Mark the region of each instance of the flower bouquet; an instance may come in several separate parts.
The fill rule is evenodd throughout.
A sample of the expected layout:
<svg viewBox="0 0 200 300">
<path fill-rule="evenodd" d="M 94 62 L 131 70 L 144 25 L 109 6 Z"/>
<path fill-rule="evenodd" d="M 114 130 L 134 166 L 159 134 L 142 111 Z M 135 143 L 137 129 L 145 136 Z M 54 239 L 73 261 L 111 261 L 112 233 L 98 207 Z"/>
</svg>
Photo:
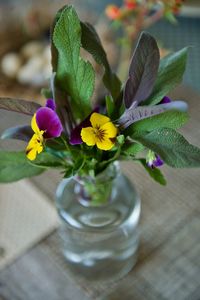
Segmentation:
<svg viewBox="0 0 200 300">
<path fill-rule="evenodd" d="M 0 99 L 0 108 L 30 115 L 32 119 L 29 125 L 6 129 L 1 138 L 21 139 L 27 143 L 24 151 L 18 152 L 0 151 L 0 182 L 9 182 L 40 174 L 49 168 L 55 168 L 60 170 L 65 178 L 70 178 L 58 193 L 59 202 L 58 207 L 60 215 L 69 223 L 67 246 L 72 248 L 64 253 L 68 260 L 74 260 L 76 264 L 84 259 L 84 266 L 93 266 L 94 260 L 87 260 L 92 247 L 99 247 L 97 253 L 101 247 L 99 243 L 104 243 L 100 261 L 108 258 L 111 252 L 106 252 L 106 245 L 120 248 L 123 243 L 123 252 L 131 247 L 132 251 L 123 255 L 126 261 L 125 272 L 132 266 L 137 234 L 133 230 L 137 224 L 139 216 L 139 206 L 136 193 L 131 188 L 128 180 L 118 176 L 119 170 L 116 161 L 127 160 L 140 163 L 154 180 L 165 186 L 166 181 L 159 168 L 164 164 L 176 168 L 200 167 L 200 149 L 192 145 L 177 131 L 188 120 L 187 105 L 184 101 L 173 101 L 167 95 L 176 85 L 180 83 L 185 69 L 187 56 L 187 47 L 160 60 L 158 47 L 154 38 L 146 32 L 141 33 L 130 63 L 127 80 L 123 85 L 116 74 L 112 72 L 105 52 L 98 35 L 93 26 L 80 20 L 73 6 L 65 6 L 57 13 L 51 32 L 52 66 L 52 75 L 49 89 L 43 90 L 43 94 L 47 99 L 45 107 L 33 102 L 16 99 Z M 80 55 L 81 48 L 89 52 L 95 61 L 104 68 L 102 82 L 106 89 L 105 97 L 98 99 L 92 104 L 91 100 L 94 91 L 95 73 L 91 63 L 83 59 Z M 97 234 L 94 239 L 88 234 L 83 241 L 83 231 L 77 233 L 81 226 L 88 228 L 94 225 L 93 234 L 101 227 L 106 230 L 103 235 L 107 237 L 107 242 L 101 238 L 97 243 Z M 69 211 L 77 198 L 82 205 L 81 210 L 85 216 L 78 214 L 79 221 L 73 221 L 78 209 L 72 209 L 72 213 L 69 218 Z M 120 231 L 120 244 L 116 235 L 115 226 L 123 224 L 127 229 Z M 74 247 L 75 235 L 72 231 L 73 226 L 77 228 L 76 233 L 78 237 Z M 122 257 L 119 264 L 115 272 L 122 270 Z M 119 211 L 110 212 L 109 205 L 115 210 L 118 206 Z M 66 205 L 65 201 L 66 197 L 70 198 L 70 205 Z M 114 240 L 110 238 L 110 232 L 114 233 Z M 126 211 L 129 207 L 133 210 L 131 214 Z M 110 220 L 112 231 L 107 229 Z M 90 213 L 86 216 L 86 207 Z M 125 216 L 130 220 L 125 222 Z M 121 219 L 114 219 L 119 215 Z M 72 238 L 69 243 L 70 233 Z M 79 257 L 84 254 L 84 258 Z"/>
</svg>

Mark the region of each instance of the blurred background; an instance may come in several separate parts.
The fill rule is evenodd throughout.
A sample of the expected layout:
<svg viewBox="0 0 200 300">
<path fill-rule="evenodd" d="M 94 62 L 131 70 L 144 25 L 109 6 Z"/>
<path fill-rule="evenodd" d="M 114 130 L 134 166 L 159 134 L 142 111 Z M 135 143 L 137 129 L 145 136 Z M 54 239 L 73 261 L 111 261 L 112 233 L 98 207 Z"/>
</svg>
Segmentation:
<svg viewBox="0 0 200 300">
<path fill-rule="evenodd" d="M 61 7 L 67 3 L 74 4 L 82 19 L 90 22 L 96 25 L 97 30 L 108 53 L 110 62 L 115 68 L 119 55 L 119 43 L 117 42 L 116 35 L 120 35 L 121 30 L 115 30 L 110 19 L 106 17 L 105 12 L 107 5 L 111 3 L 120 6 L 123 1 L 117 0 L 110 1 L 106 0 L 97 1 L 93 0 L 44 0 L 40 1 L 22 0 L 0 0 L 0 96 L 18 97 L 38 101 L 43 101 L 40 91 L 42 87 L 46 87 L 51 73 L 49 40 L 50 34 L 49 29 L 56 11 Z M 184 79 L 184 83 L 190 86 L 197 91 L 200 91 L 199 76 L 200 54 L 200 41 L 199 37 L 200 19 L 200 2 L 197 0 L 188 0 L 183 2 L 183 7 L 176 12 L 177 23 L 174 24 L 163 18 L 160 19 L 147 29 L 158 41 L 166 53 L 170 51 L 175 51 L 187 45 L 191 46 L 190 48 L 187 69 Z"/>
</svg>

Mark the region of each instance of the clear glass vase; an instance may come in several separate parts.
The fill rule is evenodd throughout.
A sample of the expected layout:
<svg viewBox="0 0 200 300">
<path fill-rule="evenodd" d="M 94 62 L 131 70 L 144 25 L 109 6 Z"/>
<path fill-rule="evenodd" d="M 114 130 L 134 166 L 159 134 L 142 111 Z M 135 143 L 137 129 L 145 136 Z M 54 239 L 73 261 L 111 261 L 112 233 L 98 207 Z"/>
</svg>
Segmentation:
<svg viewBox="0 0 200 300">
<path fill-rule="evenodd" d="M 135 264 L 137 257 L 137 251 L 139 239 L 138 223 L 140 215 L 140 199 L 132 183 L 121 172 L 118 164 L 114 163 L 103 172 L 95 178 L 87 177 L 82 178 L 78 177 L 63 180 L 58 187 L 57 191 L 56 204 L 61 220 L 62 220 L 59 232 L 61 237 L 63 252 L 70 270 L 90 280 L 101 280 L 116 279 L 120 278 L 129 272 Z"/>
</svg>

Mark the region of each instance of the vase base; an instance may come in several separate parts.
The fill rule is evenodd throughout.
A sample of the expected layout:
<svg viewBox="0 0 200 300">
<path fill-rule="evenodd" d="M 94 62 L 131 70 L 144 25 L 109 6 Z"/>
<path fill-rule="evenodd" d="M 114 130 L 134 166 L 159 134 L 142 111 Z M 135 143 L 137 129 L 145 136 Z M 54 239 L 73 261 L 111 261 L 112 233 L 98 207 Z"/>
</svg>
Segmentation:
<svg viewBox="0 0 200 300">
<path fill-rule="evenodd" d="M 90 281 L 112 281 L 117 280 L 121 278 L 131 271 L 135 265 L 137 260 L 137 248 L 133 247 L 128 249 L 120 254 L 114 256 L 112 253 L 108 253 L 102 251 L 98 252 L 88 253 L 88 255 L 81 254 L 75 255 L 66 251 L 63 252 L 68 267 L 71 273 L 75 275 Z"/>
<path fill-rule="evenodd" d="M 71 273 L 76 277 L 78 276 L 82 279 L 90 281 L 107 281 L 105 282 L 115 281 L 120 279 L 126 275 L 132 270 L 135 265 L 137 261 L 137 251 L 134 250 L 134 255 L 128 258 L 124 259 L 103 259 L 99 259 L 99 261 L 85 260 L 85 261 L 80 263 L 80 262 L 75 263 L 68 260 L 68 256 L 67 258 L 65 252 L 64 255 L 66 259 L 66 263 Z"/>
</svg>

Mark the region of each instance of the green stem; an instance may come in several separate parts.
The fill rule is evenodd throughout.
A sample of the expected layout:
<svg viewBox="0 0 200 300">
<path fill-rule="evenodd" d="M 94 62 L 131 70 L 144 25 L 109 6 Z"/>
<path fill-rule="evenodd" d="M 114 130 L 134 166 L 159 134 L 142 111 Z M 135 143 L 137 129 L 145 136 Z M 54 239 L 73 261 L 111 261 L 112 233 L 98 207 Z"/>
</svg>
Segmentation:
<svg viewBox="0 0 200 300">
<path fill-rule="evenodd" d="M 119 146 L 114 156 L 110 159 L 101 163 L 100 166 L 102 168 L 118 159 L 120 155 L 121 151 L 121 146 Z"/>
</svg>

